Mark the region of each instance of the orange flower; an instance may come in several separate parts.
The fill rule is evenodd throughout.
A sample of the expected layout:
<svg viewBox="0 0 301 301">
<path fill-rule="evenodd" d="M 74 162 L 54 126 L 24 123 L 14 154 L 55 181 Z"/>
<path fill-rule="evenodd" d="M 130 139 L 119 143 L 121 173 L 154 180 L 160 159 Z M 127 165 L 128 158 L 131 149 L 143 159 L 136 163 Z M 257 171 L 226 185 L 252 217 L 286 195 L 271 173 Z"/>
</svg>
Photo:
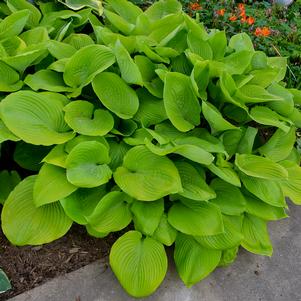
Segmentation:
<svg viewBox="0 0 301 301">
<path fill-rule="evenodd" d="M 247 22 L 247 17 L 246 16 L 242 16 L 241 21 L 240 19 L 241 23 L 243 23 Z"/>
<path fill-rule="evenodd" d="M 230 21 L 236 21 L 237 20 L 237 16 L 233 15 L 232 14 L 229 18 Z"/>
<path fill-rule="evenodd" d="M 241 11 L 245 11 L 245 5 L 243 3 L 239 3 L 238 6 L 239 10 Z"/>
<path fill-rule="evenodd" d="M 261 36 L 262 34 L 262 29 L 259 27 L 258 26 L 255 30 L 255 33 L 253 33 L 257 36 Z"/>
<path fill-rule="evenodd" d="M 262 35 L 265 36 L 269 36 L 271 34 L 271 30 L 267 27 L 263 27 L 261 31 Z"/>
<path fill-rule="evenodd" d="M 249 25 L 253 25 L 255 22 L 255 18 L 251 17 L 248 17 L 247 20 L 247 22 Z"/>
<path fill-rule="evenodd" d="M 190 9 L 193 10 L 201 10 L 202 8 L 200 4 L 196 2 L 194 3 L 190 3 Z"/>
<path fill-rule="evenodd" d="M 246 15 L 245 11 L 241 11 L 240 16 L 242 17 L 246 17 Z"/>
<path fill-rule="evenodd" d="M 223 16 L 224 16 L 225 12 L 225 9 L 224 8 L 217 11 L 217 13 L 218 15 Z"/>
</svg>

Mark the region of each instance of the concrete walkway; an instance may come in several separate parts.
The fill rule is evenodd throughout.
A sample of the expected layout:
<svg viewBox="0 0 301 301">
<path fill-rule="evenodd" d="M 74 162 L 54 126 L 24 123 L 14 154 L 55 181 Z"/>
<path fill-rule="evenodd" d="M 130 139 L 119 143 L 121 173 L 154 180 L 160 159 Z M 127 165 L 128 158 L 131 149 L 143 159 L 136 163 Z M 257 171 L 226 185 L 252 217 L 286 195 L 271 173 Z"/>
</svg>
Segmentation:
<svg viewBox="0 0 301 301">
<path fill-rule="evenodd" d="M 270 258 L 253 255 L 242 250 L 236 262 L 227 268 L 221 268 L 217 270 L 206 279 L 189 289 L 184 286 L 177 275 L 172 264 L 165 280 L 157 292 L 153 296 L 143 299 L 147 301 L 246 301 L 301 301 L 301 206 L 291 206 L 290 219 L 270 223 L 271 235 L 274 247 L 274 256 Z M 79 270 L 53 280 L 24 294 L 17 296 L 9 301 L 129 301 L 138 300 L 129 297 L 122 289 L 109 268 L 107 262 L 97 262 Z"/>
</svg>

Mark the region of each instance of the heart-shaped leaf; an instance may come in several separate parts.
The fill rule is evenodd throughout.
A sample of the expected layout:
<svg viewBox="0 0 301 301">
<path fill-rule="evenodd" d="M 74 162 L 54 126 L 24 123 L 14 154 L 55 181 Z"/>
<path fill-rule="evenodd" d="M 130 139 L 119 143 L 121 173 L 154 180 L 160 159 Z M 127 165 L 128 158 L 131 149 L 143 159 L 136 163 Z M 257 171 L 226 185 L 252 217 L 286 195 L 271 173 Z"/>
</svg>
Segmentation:
<svg viewBox="0 0 301 301">
<path fill-rule="evenodd" d="M 1 115 L 2 119 L 9 130 L 26 142 L 39 145 L 39 144 L 44 145 L 61 144 L 71 139 L 75 136 L 64 121 L 63 107 L 68 101 L 63 95 L 52 93 L 38 93 L 30 91 L 22 91 L 9 94 L 1 103 Z"/>
<path fill-rule="evenodd" d="M 27 245 L 38 245 L 48 243 L 61 237 L 66 234 L 72 224 L 72 220 L 65 215 L 64 211 L 59 202 L 48 204 L 37 208 L 34 203 L 33 198 L 33 189 L 36 178 L 36 176 L 30 176 L 18 184 L 9 196 L 4 205 L 1 216 L 3 232 L 12 244 L 20 246 Z"/>
<path fill-rule="evenodd" d="M 156 200 L 171 193 L 177 193 L 182 191 L 180 176 L 174 164 L 166 157 L 161 157 L 156 155 L 151 152 L 144 146 L 136 146 L 128 151 L 124 158 L 123 166 L 120 167 L 115 171 L 114 176 L 115 181 L 120 188 L 128 194 L 139 200 L 148 201 Z"/>
<path fill-rule="evenodd" d="M 112 247 L 110 254 L 110 264 L 113 271 L 123 287 L 129 294 L 137 298 L 147 296 L 151 294 L 159 287 L 165 276 L 167 269 L 167 257 L 163 245 L 150 237 L 142 237 L 141 233 L 137 231 L 129 231 L 117 240 Z"/>
<path fill-rule="evenodd" d="M 112 172 L 108 165 L 107 165 L 110 161 L 109 153 L 107 148 L 101 143 L 96 141 L 87 141 L 80 143 L 73 148 L 67 157 L 66 162 L 67 174 L 67 178 L 69 182 L 76 186 L 86 188 L 90 188 L 99 186 L 108 182 L 112 176 Z"/>
<path fill-rule="evenodd" d="M 93 88 L 97 96 L 104 106 L 114 113 L 119 117 L 125 119 L 129 119 L 133 117 L 137 111 L 139 106 L 139 101 L 136 92 L 123 81 L 117 74 L 109 72 L 104 72 L 95 77 L 92 83 Z"/>
</svg>

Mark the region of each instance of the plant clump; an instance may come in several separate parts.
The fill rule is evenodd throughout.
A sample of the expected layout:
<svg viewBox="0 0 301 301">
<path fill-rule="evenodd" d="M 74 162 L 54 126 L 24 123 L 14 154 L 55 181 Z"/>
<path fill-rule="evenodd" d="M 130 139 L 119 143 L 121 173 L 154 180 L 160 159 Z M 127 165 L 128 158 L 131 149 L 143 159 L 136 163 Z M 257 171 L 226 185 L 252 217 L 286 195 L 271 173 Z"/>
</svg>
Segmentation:
<svg viewBox="0 0 301 301">
<path fill-rule="evenodd" d="M 141 297 L 152 294 L 164 279 L 167 269 L 166 247 L 174 245 L 174 259 L 180 278 L 189 287 L 206 277 L 216 268 L 233 262 L 240 246 L 255 254 L 271 256 L 273 251 L 267 228 L 267 222 L 288 217 L 288 208 L 285 197 L 289 197 L 295 204 L 301 204 L 301 180 L 300 155 L 295 147 L 297 129 L 301 124 L 301 90 L 285 88 L 286 59 L 282 57 L 268 57 L 264 52 L 255 50 L 249 35 L 242 33 L 233 36 L 228 40 L 225 32 L 213 29 L 208 32 L 202 24 L 183 13 L 180 3 L 175 0 L 159 0 L 144 11 L 127 0 L 107 0 L 104 9 L 98 1 L 78 1 L 40 2 L 38 6 L 25 1 L 7 0 L 0 8 L 2 19 L 0 25 L 0 105 L 1 119 L 0 136 L 3 147 L 14 146 L 14 162 L 22 168 L 21 179 L 15 171 L 1 171 L 0 186 L 6 188 L 0 193 L 2 230 L 11 243 L 19 246 L 44 244 L 62 237 L 74 223 L 82 225 L 90 235 L 102 238 L 113 232 L 129 228 L 113 245 L 110 254 L 110 266 L 124 289 L 132 296 Z"/>
</svg>

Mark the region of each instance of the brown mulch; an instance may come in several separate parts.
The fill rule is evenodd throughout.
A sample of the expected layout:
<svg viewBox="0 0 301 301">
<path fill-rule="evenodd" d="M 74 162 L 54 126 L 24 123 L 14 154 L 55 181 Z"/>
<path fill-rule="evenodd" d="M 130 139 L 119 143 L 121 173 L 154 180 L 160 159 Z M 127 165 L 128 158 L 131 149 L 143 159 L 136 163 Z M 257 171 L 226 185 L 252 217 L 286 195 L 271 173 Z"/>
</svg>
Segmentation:
<svg viewBox="0 0 301 301">
<path fill-rule="evenodd" d="M 10 291 L 0 295 L 0 300 L 3 301 L 21 293 L 31 289 L 51 279 L 75 270 L 108 255 L 111 246 L 117 237 L 117 235 L 110 235 L 104 239 L 93 238 L 86 233 L 85 228 L 77 225 L 72 227 L 68 234 L 61 239 L 45 245 L 33 247 L 34 246 L 16 247 L 11 245 L 0 231 L 0 266 L 6 273 L 11 281 L 13 289 Z"/>
</svg>

